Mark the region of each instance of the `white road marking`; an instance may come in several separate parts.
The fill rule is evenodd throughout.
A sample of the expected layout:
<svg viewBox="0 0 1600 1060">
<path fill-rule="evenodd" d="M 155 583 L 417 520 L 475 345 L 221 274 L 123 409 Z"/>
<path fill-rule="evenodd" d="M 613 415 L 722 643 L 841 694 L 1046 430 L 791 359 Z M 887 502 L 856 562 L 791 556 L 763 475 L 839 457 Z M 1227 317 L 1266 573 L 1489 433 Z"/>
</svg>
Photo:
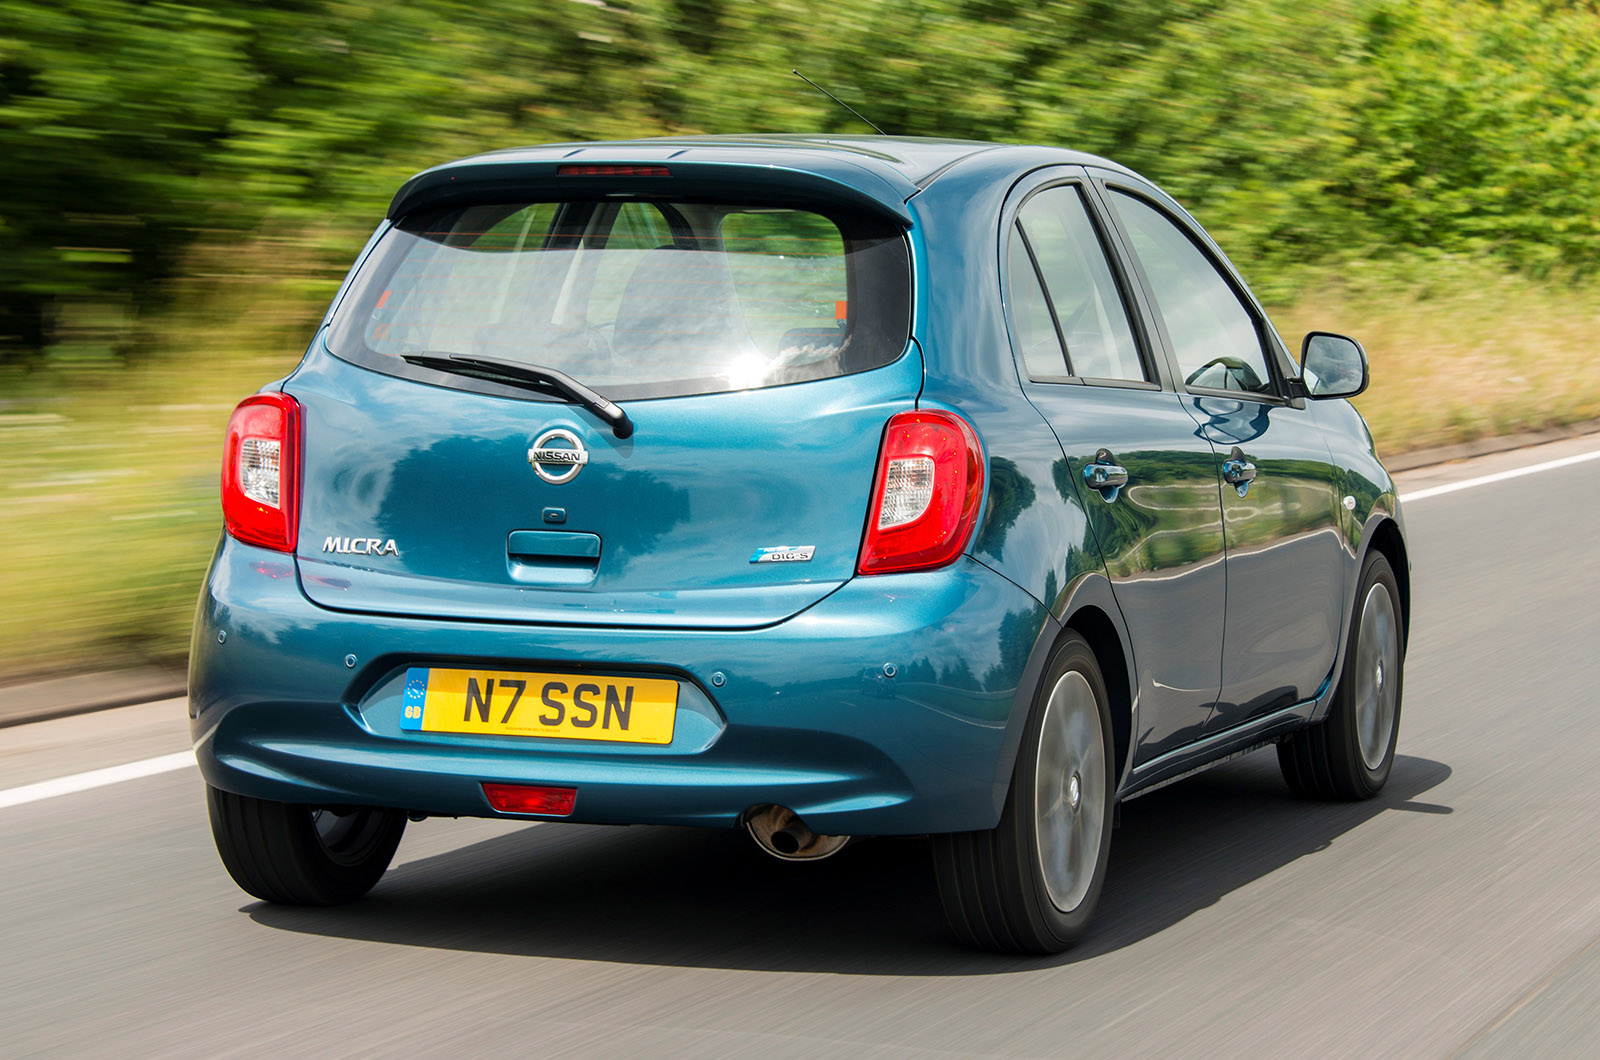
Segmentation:
<svg viewBox="0 0 1600 1060">
<path fill-rule="evenodd" d="M 176 770 L 195 765 L 194 751 L 189 750 L 6 789 L 0 790 L 0 808 L 10 807 Z"/>
<path fill-rule="evenodd" d="M 1527 475 L 1568 466 L 1600 458 L 1600 450 L 1596 450 L 1496 473 L 1426 488 L 1401 494 L 1401 502 L 1408 503 L 1478 486 L 1515 479 Z"/>
</svg>

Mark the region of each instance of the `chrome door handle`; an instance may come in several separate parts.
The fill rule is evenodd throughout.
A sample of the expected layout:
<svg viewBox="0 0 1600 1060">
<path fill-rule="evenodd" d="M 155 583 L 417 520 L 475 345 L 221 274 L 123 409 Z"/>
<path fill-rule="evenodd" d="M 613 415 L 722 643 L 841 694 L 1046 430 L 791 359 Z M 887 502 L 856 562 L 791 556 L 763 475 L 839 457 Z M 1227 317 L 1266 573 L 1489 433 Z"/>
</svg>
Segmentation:
<svg viewBox="0 0 1600 1060">
<path fill-rule="evenodd" d="M 1231 484 L 1238 485 L 1248 483 L 1255 479 L 1257 472 L 1256 466 L 1252 463 L 1239 459 L 1229 459 L 1222 464 L 1222 472 L 1224 479 Z"/>
<path fill-rule="evenodd" d="M 1239 497 L 1243 498 L 1247 495 L 1250 485 L 1257 476 L 1257 467 L 1245 458 L 1240 448 L 1235 447 L 1221 466 L 1221 473 L 1224 480 L 1234 487 Z"/>
<path fill-rule="evenodd" d="M 1083 476 L 1088 486 L 1106 495 L 1107 500 L 1114 500 L 1117 491 L 1126 486 L 1129 480 L 1129 474 L 1126 468 L 1116 463 L 1113 455 L 1107 449 L 1100 449 L 1095 455 L 1094 461 L 1084 467 Z"/>
</svg>

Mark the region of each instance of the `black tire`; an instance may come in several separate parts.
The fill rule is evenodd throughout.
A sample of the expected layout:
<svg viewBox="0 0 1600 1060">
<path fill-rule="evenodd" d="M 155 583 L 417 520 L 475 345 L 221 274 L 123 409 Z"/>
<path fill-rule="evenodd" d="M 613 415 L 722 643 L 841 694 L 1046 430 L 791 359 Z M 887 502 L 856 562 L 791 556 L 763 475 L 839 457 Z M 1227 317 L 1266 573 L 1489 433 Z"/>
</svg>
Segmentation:
<svg viewBox="0 0 1600 1060">
<path fill-rule="evenodd" d="M 969 946 L 1000 952 L 1050 954 L 1065 950 L 1085 933 L 1103 886 L 1112 828 L 1115 769 L 1108 699 L 1101 671 L 1086 641 L 1068 632 L 1057 645 L 1034 697 L 1000 823 L 993 830 L 933 836 L 935 870 L 944 913 L 954 933 Z M 1063 720 L 1079 726 L 1070 737 L 1060 728 Z M 1074 804 L 1072 779 L 1079 780 Z"/>
<path fill-rule="evenodd" d="M 1278 744 L 1279 766 L 1292 793 L 1304 798 L 1357 800 L 1370 799 L 1383 788 L 1392 769 L 1403 694 L 1404 626 L 1400 592 L 1390 564 L 1381 552 L 1372 551 L 1365 557 L 1346 646 L 1345 661 L 1329 712 L 1324 721 L 1294 733 Z"/>
<path fill-rule="evenodd" d="M 355 807 L 343 813 L 241 796 L 207 786 L 208 809 L 215 843 L 223 864 L 238 886 L 258 899 L 281 904 L 326 906 L 349 902 L 366 894 L 386 871 L 398 845 L 407 819 L 401 811 Z"/>
</svg>

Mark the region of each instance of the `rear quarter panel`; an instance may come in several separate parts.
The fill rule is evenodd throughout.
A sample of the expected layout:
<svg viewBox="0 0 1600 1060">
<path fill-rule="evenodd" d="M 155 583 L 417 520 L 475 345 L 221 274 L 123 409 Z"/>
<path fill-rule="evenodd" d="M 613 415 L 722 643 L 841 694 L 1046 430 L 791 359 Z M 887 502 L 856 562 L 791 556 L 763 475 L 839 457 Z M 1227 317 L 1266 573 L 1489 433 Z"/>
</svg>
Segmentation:
<svg viewBox="0 0 1600 1060">
<path fill-rule="evenodd" d="M 999 271 L 999 216 L 1009 188 L 1031 167 L 1029 158 L 1009 151 L 977 155 L 950 169 L 911 201 L 917 225 L 915 334 L 923 350 L 926 368 L 921 404 L 949 408 L 969 418 L 982 438 L 988 459 L 988 497 L 969 553 L 1046 603 L 1056 614 L 1081 578 L 1103 574 L 1103 565 L 1059 444 L 1049 426 L 1022 392 L 1006 326 Z M 1060 161 L 1042 151 L 1037 165 Z"/>
<path fill-rule="evenodd" d="M 916 278 L 913 331 L 923 350 L 926 376 L 919 405 L 949 408 L 968 418 L 980 434 L 989 464 L 986 501 L 968 554 L 1022 588 L 1046 607 L 1051 620 L 1036 625 L 1032 650 L 1012 706 L 996 789 L 1004 791 L 1042 666 L 1063 627 L 1081 606 L 1096 606 L 1111 620 L 1121 644 L 1128 687 L 1112 692 L 1128 731 L 1137 731 L 1136 675 L 1129 643 L 1099 552 L 1064 453 L 1052 429 L 1023 393 L 1006 323 L 1000 276 L 1000 215 L 1011 187 L 1033 169 L 1065 161 L 1047 148 L 979 153 L 948 169 L 911 200 Z"/>
</svg>

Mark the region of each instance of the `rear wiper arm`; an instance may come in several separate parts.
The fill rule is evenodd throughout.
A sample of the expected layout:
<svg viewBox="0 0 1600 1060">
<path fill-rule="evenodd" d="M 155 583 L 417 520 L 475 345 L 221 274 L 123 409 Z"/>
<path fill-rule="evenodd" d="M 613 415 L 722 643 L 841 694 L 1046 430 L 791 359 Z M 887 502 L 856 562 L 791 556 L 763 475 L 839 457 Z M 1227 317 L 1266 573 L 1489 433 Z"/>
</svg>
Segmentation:
<svg viewBox="0 0 1600 1060">
<path fill-rule="evenodd" d="M 564 373 L 548 367 L 502 360 L 461 355 L 403 354 L 405 362 L 439 371 L 487 380 L 524 388 L 554 393 L 587 408 L 608 424 L 617 438 L 626 439 L 634 433 L 634 424 L 622 408 Z"/>
</svg>

